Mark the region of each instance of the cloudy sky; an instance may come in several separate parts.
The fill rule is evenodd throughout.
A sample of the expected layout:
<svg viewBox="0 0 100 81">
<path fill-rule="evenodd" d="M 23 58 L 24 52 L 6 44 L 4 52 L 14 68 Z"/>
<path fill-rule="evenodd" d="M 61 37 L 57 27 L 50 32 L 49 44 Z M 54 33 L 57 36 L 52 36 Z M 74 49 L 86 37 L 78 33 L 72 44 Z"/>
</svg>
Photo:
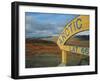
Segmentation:
<svg viewBox="0 0 100 81">
<path fill-rule="evenodd" d="M 40 37 L 53 36 L 59 35 L 59 33 L 61 33 L 65 25 L 71 21 L 73 19 L 79 15 L 65 14 L 55 14 L 51 13 L 53 14 L 49 13 L 37 13 L 29 12 L 25 12 L 25 34 L 26 38 L 36 37 Z"/>
</svg>

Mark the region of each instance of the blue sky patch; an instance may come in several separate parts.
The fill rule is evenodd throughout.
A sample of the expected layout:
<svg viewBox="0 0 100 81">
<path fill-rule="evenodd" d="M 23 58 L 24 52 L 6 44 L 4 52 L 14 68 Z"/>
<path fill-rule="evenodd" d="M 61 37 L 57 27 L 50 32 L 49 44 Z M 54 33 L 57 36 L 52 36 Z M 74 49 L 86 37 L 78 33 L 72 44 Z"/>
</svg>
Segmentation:
<svg viewBox="0 0 100 81">
<path fill-rule="evenodd" d="M 79 15 L 69 14 L 63 14 L 49 13 L 39 13 L 29 12 L 25 12 L 25 34 L 26 38 L 39 37 L 55 36 L 59 35 L 61 33 L 65 26 L 67 24 L 76 17 Z"/>
</svg>

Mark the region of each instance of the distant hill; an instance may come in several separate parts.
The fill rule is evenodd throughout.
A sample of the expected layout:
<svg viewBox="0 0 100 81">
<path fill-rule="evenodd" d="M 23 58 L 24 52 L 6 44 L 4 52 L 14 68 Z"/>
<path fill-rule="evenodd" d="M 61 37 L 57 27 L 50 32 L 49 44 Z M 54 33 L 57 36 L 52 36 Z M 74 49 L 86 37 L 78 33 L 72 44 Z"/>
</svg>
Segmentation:
<svg viewBox="0 0 100 81">
<path fill-rule="evenodd" d="M 78 35 L 74 37 L 77 38 L 80 40 L 89 40 L 89 35 Z"/>
<path fill-rule="evenodd" d="M 56 45 L 56 43 L 52 41 L 44 40 L 43 39 L 39 39 L 33 38 L 35 39 L 31 38 L 27 38 L 26 41 L 26 43 L 30 43 L 37 44 L 45 44 Z"/>
<path fill-rule="evenodd" d="M 27 38 L 25 39 L 32 40 L 42 40 L 47 41 L 51 41 L 56 43 L 58 38 L 58 36 L 46 36 L 44 37 L 37 37 Z"/>
<path fill-rule="evenodd" d="M 56 36 L 48 36 L 50 37 L 41 38 L 42 40 L 46 40 L 55 42 L 56 44 L 58 37 Z"/>
</svg>

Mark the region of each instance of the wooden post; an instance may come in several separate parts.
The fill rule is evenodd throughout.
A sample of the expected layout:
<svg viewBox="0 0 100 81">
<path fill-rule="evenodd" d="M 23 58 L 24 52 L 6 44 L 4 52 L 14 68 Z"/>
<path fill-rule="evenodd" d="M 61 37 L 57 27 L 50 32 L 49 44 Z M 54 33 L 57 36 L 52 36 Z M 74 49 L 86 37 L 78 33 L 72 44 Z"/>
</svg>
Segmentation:
<svg viewBox="0 0 100 81">
<path fill-rule="evenodd" d="M 64 50 L 62 50 L 62 64 L 66 65 L 67 61 L 67 56 L 66 58 L 67 54 L 65 53 L 68 53 Z"/>
</svg>

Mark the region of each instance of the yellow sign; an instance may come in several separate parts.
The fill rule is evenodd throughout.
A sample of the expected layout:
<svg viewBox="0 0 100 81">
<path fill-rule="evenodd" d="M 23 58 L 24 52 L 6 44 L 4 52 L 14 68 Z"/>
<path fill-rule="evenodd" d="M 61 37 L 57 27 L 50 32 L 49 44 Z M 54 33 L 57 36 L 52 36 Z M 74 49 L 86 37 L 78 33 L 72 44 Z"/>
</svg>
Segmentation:
<svg viewBox="0 0 100 81">
<path fill-rule="evenodd" d="M 61 48 L 62 44 L 63 46 L 65 42 L 74 35 L 80 32 L 84 31 L 89 30 L 89 16 L 85 15 L 81 15 L 83 16 L 79 16 L 73 20 L 68 24 L 66 25 L 63 31 L 60 35 L 57 41 L 58 46 Z"/>
<path fill-rule="evenodd" d="M 65 43 L 66 42 L 74 35 L 80 32 L 84 31 L 89 30 L 89 16 L 85 15 L 81 15 L 83 16 L 79 16 L 73 20 L 68 24 L 66 25 L 62 33 L 60 34 L 58 39 L 57 42 L 58 45 L 62 51 L 62 64 L 66 65 L 68 56 L 67 57 L 67 53 L 68 51 L 74 53 L 78 54 L 89 55 L 89 48 L 87 47 L 71 46 L 69 45 L 66 46 L 64 45 Z"/>
<path fill-rule="evenodd" d="M 61 46 L 61 50 L 70 51 L 68 52 L 74 53 L 86 55 L 89 55 L 89 48 L 87 47 L 74 46 L 69 46 L 71 45 L 63 46 L 65 45 Z"/>
</svg>

